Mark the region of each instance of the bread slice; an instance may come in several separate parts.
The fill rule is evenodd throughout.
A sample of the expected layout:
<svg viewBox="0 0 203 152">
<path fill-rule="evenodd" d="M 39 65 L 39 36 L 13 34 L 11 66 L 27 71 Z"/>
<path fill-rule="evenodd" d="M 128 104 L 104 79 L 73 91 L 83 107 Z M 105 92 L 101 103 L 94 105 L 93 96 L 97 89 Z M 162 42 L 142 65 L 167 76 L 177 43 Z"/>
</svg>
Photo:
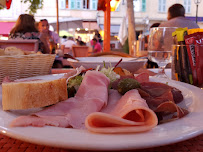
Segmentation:
<svg viewBox="0 0 203 152">
<path fill-rule="evenodd" d="M 57 79 L 55 80 L 36 80 L 30 81 L 18 82 L 2 83 L 2 102 L 3 110 L 17 110 L 24 109 L 37 108 L 55 104 L 60 101 L 66 100 L 68 98 L 67 93 L 67 88 L 66 79 Z"/>
</svg>

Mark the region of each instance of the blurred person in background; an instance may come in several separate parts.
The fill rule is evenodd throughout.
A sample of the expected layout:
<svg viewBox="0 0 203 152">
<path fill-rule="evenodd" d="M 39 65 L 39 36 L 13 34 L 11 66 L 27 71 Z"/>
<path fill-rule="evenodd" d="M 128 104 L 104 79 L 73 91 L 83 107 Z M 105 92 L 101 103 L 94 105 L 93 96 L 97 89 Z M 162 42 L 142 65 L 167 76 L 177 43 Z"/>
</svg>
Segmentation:
<svg viewBox="0 0 203 152">
<path fill-rule="evenodd" d="M 159 27 L 160 23 L 158 21 L 157 23 L 153 23 L 150 27 L 151 28 L 155 27 Z"/>
<path fill-rule="evenodd" d="M 98 53 L 102 51 L 102 48 L 100 44 L 97 40 L 96 38 L 93 38 L 91 42 L 93 52 L 92 50 L 92 53 Z"/>
<path fill-rule="evenodd" d="M 49 30 L 49 24 L 47 20 L 48 19 L 42 19 L 38 24 L 38 28 L 40 33 L 45 37 L 46 40 L 47 38 L 47 42 L 50 48 L 52 54 L 53 52 L 53 54 L 56 52 L 54 52 L 58 43 L 60 43 L 60 38 L 58 34 L 54 32 Z"/>
<path fill-rule="evenodd" d="M 71 36 L 67 38 L 69 39 L 61 44 L 66 46 L 64 47 L 68 47 L 72 49 L 72 46 L 75 45 L 76 45 L 76 44 L 73 37 Z"/>
<path fill-rule="evenodd" d="M 186 18 L 185 17 L 185 7 L 184 9 L 183 5 L 177 3 L 169 7 L 168 12 L 167 21 L 160 24 L 159 27 L 183 27 L 181 28 L 187 27 L 188 29 L 199 28 L 199 27 L 195 22 L 190 20 Z"/>
<path fill-rule="evenodd" d="M 99 42 L 101 46 L 103 46 L 103 42 L 102 37 L 97 29 L 96 31 L 95 29 L 95 33 L 94 38 L 98 39 L 97 40 L 97 42 Z"/>
<path fill-rule="evenodd" d="M 76 44 L 80 46 L 86 46 L 86 43 L 83 41 L 79 39 L 76 39 Z"/>
<path fill-rule="evenodd" d="M 63 37 L 62 35 L 61 44 L 62 44 L 67 41 L 67 36 L 65 34 Z"/>
<path fill-rule="evenodd" d="M 61 44 L 64 45 L 65 48 L 70 48 L 70 52 L 69 50 L 68 54 L 73 55 L 72 50 L 72 46 L 76 45 L 76 42 L 75 42 L 73 37 L 71 36 L 67 38 L 69 39 Z"/>
<path fill-rule="evenodd" d="M 34 16 L 27 14 L 21 14 L 18 18 L 15 25 L 11 30 L 10 32 L 9 39 L 37 39 L 39 42 L 39 47 L 38 51 L 42 52 L 43 53 L 49 53 L 50 51 L 48 46 L 46 40 L 40 33 L 36 27 L 36 23 L 34 17 Z"/>
</svg>

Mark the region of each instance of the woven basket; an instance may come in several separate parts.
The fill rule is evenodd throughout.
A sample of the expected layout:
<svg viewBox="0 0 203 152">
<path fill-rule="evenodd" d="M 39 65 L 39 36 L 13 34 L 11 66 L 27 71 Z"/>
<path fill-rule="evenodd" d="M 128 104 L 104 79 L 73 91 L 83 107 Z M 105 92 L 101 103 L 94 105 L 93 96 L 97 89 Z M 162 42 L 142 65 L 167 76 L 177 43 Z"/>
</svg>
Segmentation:
<svg viewBox="0 0 203 152">
<path fill-rule="evenodd" d="M 31 55 L 12 56 L 0 56 L 0 84 L 1 84 L 5 76 L 9 76 L 11 80 L 15 80 L 21 78 L 25 78 L 34 76 L 50 74 L 51 69 L 54 61 L 55 59 L 55 55 L 51 54 L 29 54 Z"/>
</svg>

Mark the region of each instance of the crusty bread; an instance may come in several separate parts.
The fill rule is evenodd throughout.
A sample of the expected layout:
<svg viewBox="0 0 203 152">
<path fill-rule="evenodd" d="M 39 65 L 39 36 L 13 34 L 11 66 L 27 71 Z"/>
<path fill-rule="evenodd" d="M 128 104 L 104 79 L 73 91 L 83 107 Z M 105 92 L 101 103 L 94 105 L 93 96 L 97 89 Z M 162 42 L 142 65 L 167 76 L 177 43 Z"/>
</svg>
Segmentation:
<svg viewBox="0 0 203 152">
<path fill-rule="evenodd" d="M 60 101 L 66 100 L 68 98 L 67 93 L 67 88 L 66 79 L 57 79 L 55 80 L 36 80 L 30 81 L 18 82 L 2 83 L 2 102 L 3 110 L 17 110 L 24 109 L 37 108 L 55 104 Z"/>
<path fill-rule="evenodd" d="M 36 54 L 36 52 L 32 51 L 24 51 L 24 55 Z"/>
<path fill-rule="evenodd" d="M 6 47 L 5 49 L 5 53 L 4 51 L 5 55 L 25 55 L 24 51 L 21 49 L 14 47 Z"/>
</svg>

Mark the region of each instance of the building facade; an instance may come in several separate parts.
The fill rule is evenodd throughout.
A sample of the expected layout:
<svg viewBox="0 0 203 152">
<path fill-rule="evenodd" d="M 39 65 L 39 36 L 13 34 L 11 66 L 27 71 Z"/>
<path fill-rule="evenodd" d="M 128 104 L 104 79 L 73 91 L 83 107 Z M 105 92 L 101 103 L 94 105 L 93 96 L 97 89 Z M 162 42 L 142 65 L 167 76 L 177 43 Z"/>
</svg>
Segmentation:
<svg viewBox="0 0 203 152">
<path fill-rule="evenodd" d="M 79 29 L 83 28 L 87 30 L 94 29 L 103 29 L 104 19 L 104 11 L 97 11 L 97 6 L 98 0 L 58 0 L 59 4 L 59 22 L 64 23 L 63 27 L 60 27 L 60 29 L 67 30 Z M 176 3 L 180 3 L 184 5 L 186 12 L 186 17 L 195 20 L 196 12 L 196 7 L 195 0 L 133 0 L 135 16 L 136 31 L 147 31 L 150 25 L 156 22 L 162 22 L 166 20 L 167 16 L 167 10 L 172 4 Z M 7 10 L 0 10 L 0 21 L 15 21 L 20 14 L 25 13 L 28 7 L 28 4 L 21 3 L 20 1 L 12 1 L 11 9 Z M 111 35 L 118 35 L 119 28 L 123 17 L 127 15 L 127 4 L 126 0 L 121 0 L 119 5 L 116 11 L 111 12 Z M 56 23 L 56 0 L 44 0 L 43 9 L 38 10 L 35 16 L 36 21 L 46 18 L 51 23 Z M 202 11 L 203 2 L 198 5 L 199 7 L 198 14 L 199 18 L 198 25 L 203 29 L 203 9 Z M 77 22 L 79 23 L 71 25 L 71 23 Z"/>
</svg>

